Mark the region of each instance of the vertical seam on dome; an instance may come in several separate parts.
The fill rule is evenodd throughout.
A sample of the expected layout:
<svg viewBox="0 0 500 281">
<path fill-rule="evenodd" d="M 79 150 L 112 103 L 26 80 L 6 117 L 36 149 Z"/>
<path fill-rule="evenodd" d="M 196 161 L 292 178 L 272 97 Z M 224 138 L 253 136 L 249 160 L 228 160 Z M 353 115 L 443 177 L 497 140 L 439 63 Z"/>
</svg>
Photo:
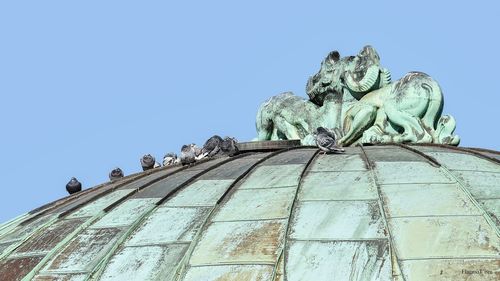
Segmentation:
<svg viewBox="0 0 500 281">
<path fill-rule="evenodd" d="M 56 245 L 55 245 L 53 249 L 46 253 L 43 259 L 29 272 L 23 277 L 22 281 L 27 281 L 32 279 L 45 265 L 49 261 L 56 255 L 58 254 L 60 250 L 64 248 L 67 244 L 71 242 L 74 237 L 84 230 L 89 226 L 95 222 L 100 218 L 99 214 L 90 218 L 81 225 L 74 230 L 63 239 Z"/>
<path fill-rule="evenodd" d="M 457 182 L 459 186 L 462 191 L 480 211 L 488 224 L 495 232 L 498 238 L 499 236 L 500 238 L 500 232 L 494 221 L 490 216 L 488 213 L 482 206 L 475 198 L 466 186 L 466 184 L 460 179 L 453 174 L 447 167 L 443 166 L 441 166 L 441 168 L 445 174 L 446 174 L 451 177 Z"/>
<path fill-rule="evenodd" d="M 450 169 L 444 165 L 442 165 L 434 158 L 437 164 L 438 163 L 441 170 L 447 175 L 456 181 L 459 186 L 461 190 L 466 196 L 466 197 L 470 199 L 473 205 L 474 205 L 479 209 L 489 226 L 493 228 L 497 236 L 500 237 L 500 233 L 499 229 L 494 221 L 488 213 L 477 200 L 472 194 L 467 187 L 467 186 L 461 179 L 454 175 Z M 439 147 L 443 147 L 451 150 L 455 150 L 463 152 L 470 154 L 489 160 L 494 163 L 499 164 L 500 160 L 483 154 L 479 152 L 470 149 L 462 148 L 446 145 L 439 145 Z M 422 154 L 426 155 L 425 153 L 420 151 Z"/>
<path fill-rule="evenodd" d="M 378 199 L 377 200 L 379 206 L 379 210 L 383 219 L 384 225 L 387 232 L 388 239 L 389 243 L 389 252 L 391 260 L 391 274 L 394 278 L 394 276 L 400 276 L 403 280 L 407 280 L 406 279 L 402 272 L 401 268 L 402 268 L 397 255 L 394 244 L 391 232 L 389 227 L 384 208 L 383 203 L 382 196 L 379 183 L 378 178 L 374 170 L 374 164 L 370 161 L 362 144 L 358 144 L 357 146 L 360 147 L 362 159 L 366 162 L 367 167 L 368 167 L 377 190 Z M 393 268 L 396 264 L 397 268 Z M 394 256 L 395 262 L 393 259 Z M 399 268 L 399 272 L 397 271 Z"/>
<path fill-rule="evenodd" d="M 60 216 L 64 216 L 82 206 L 94 201 L 103 196 L 116 189 L 140 179 L 167 169 L 162 167 L 163 168 L 154 169 L 147 171 L 137 173 L 126 176 L 118 181 L 112 182 L 107 182 L 88 189 L 84 190 L 73 195 L 70 195 L 45 205 L 47 208 L 43 210 L 43 206 L 29 212 L 31 213 L 40 210 L 40 211 L 24 221 L 20 224 L 23 224 L 37 218 L 38 217 L 59 207 L 63 206 L 67 203 L 70 203 L 83 196 L 84 195 L 92 193 L 97 193 L 87 200 L 60 214 Z M 111 186 L 113 187 L 106 190 L 102 190 Z M 60 202 L 59 204 L 56 202 Z"/>
<path fill-rule="evenodd" d="M 233 182 L 226 190 L 217 201 L 210 212 L 206 218 L 200 226 L 192 241 L 178 265 L 173 280 L 180 280 L 187 273 L 186 269 L 192 254 L 195 248 L 198 243 L 202 233 L 206 229 L 208 224 L 211 220 L 217 209 L 219 209 L 222 202 L 234 191 L 234 187 L 236 186 L 244 179 L 253 172 L 254 172 L 256 168 L 267 160 L 275 156 L 288 151 L 306 148 L 312 148 L 307 146 L 298 146 L 296 147 L 292 147 L 281 149 L 270 154 L 259 160 L 250 167 L 243 173 L 234 180 Z"/>
<path fill-rule="evenodd" d="M 478 152 L 483 152 L 495 154 L 500 155 L 500 151 L 498 151 L 490 149 L 481 148 L 471 147 L 461 147 L 464 149 L 472 150 Z"/>
<path fill-rule="evenodd" d="M 55 256 L 82 231 L 101 218 L 108 212 L 134 194 L 154 183 L 182 171 L 199 164 L 209 162 L 210 160 L 205 161 L 200 161 L 194 165 L 182 167 L 158 178 L 141 185 L 136 191 L 131 192 L 110 204 L 97 214 L 87 220 L 83 225 L 86 227 L 78 228 L 55 246 L 53 250 L 48 253 L 25 277 L 31 278 L 38 273 L 41 268 L 53 257 Z M 134 177 L 119 183 L 119 184 L 100 193 L 88 200 L 60 214 L 57 219 L 53 220 L 54 221 L 59 220 L 73 211 L 110 193 L 118 188 L 135 181 L 156 173 L 166 169 L 153 169 L 153 172 L 145 173 L 137 177 Z M 125 231 L 115 244 L 116 248 L 114 246 L 110 251 L 110 253 L 114 253 L 118 246 L 121 245 L 120 239 L 123 237 L 128 237 L 129 231 L 134 229 L 135 222 L 140 222 L 146 214 L 150 213 L 154 208 L 146 212 L 143 216 L 139 218 L 131 225 L 129 229 Z M 102 261 L 99 261 L 90 271 L 87 280 L 97 271 Z M 249 154 L 241 154 L 241 156 L 233 158 L 240 158 Z M 221 163 L 230 162 L 231 157 L 229 161 L 222 161 Z M 197 174 L 197 175 L 203 173 L 203 171 Z M 107 257 L 106 254 L 103 259 Z M 219 165 L 218 163 L 213 166 Z"/>
<path fill-rule="evenodd" d="M 155 174 L 161 171 L 167 170 L 170 168 L 163 168 L 159 169 L 153 169 L 148 173 L 144 173 L 139 176 L 126 181 L 120 183 L 113 187 L 103 191 L 82 203 L 60 214 L 59 217 L 63 217 L 74 211 L 82 206 L 90 203 L 110 193 L 115 190 L 128 184 L 132 183 L 145 177 L 151 175 Z M 140 186 L 135 192 L 131 192 L 130 194 L 126 195 L 124 199 L 125 199 L 150 185 L 187 169 L 203 163 L 209 162 L 210 160 L 206 161 L 201 161 L 190 166 L 184 166 L 172 171 L 172 172 L 164 175 L 156 179 L 154 179 Z M 113 203 L 106 207 L 103 211 L 107 212 L 114 207 Z M 117 203 L 122 203 L 118 199 Z"/>
<path fill-rule="evenodd" d="M 118 239 L 114 245 L 107 254 L 103 256 L 99 262 L 90 270 L 89 274 L 85 280 L 98 279 L 104 271 L 108 263 L 114 255 L 116 251 L 127 239 L 141 224 L 153 212 L 165 201 L 171 197 L 171 196 L 198 179 L 198 178 L 212 170 L 238 159 L 243 158 L 246 156 L 252 155 L 252 153 L 243 153 L 227 159 L 211 166 L 190 177 L 189 179 L 177 185 L 177 187 L 172 190 L 151 206 L 151 208 L 134 221 L 134 222 Z M 157 182 L 166 178 L 170 175 L 183 171 L 194 166 L 187 166 L 173 172 L 164 177 L 161 177 L 145 184 L 137 191 L 130 194 L 135 194 L 139 191 Z M 121 202 L 117 204 L 108 206 L 109 211 Z M 132 195 L 128 194 L 127 198 Z"/>
<path fill-rule="evenodd" d="M 0 254 L 0 261 L 8 259 L 9 256 L 20 246 L 29 239 L 48 227 L 54 222 L 58 219 L 55 217 L 53 217 L 41 225 L 35 228 L 33 232 L 22 239 L 18 240 L 14 240 L 11 245 L 4 249 L 3 253 Z M 16 229 L 16 227 L 13 228 L 13 229 L 6 233 L 7 234 Z"/>
<path fill-rule="evenodd" d="M 193 182 L 206 173 L 232 161 L 252 155 L 252 153 L 244 153 L 229 158 L 205 169 L 194 175 L 187 180 L 180 184 L 175 188 L 169 192 L 157 202 L 156 203 L 157 206 L 161 205 L 162 203 L 181 190 L 185 187 Z"/>
<path fill-rule="evenodd" d="M 399 143 L 394 143 L 394 145 L 395 145 L 411 152 L 420 156 L 424 158 L 433 166 L 439 168 L 441 165 L 435 158 L 429 155 L 428 155 L 421 151 L 411 147 L 405 144 Z"/>
<path fill-rule="evenodd" d="M 463 152 L 467 154 L 473 155 L 487 160 L 496 164 L 500 164 L 500 160 L 496 158 L 492 157 L 491 157 L 473 149 L 469 148 L 458 147 L 449 145 L 439 144 L 434 144 L 416 143 L 418 144 L 413 144 L 411 145 L 417 146 L 436 147 L 443 148 L 456 151 Z M 494 151 L 491 152 L 500 154 L 500 152 Z"/>
<path fill-rule="evenodd" d="M 318 148 L 308 161 L 305 166 L 300 176 L 299 182 L 294 196 L 288 217 L 287 222 L 284 238 L 283 247 L 279 254 L 274 267 L 273 272 L 272 281 L 276 280 L 276 276 L 280 260 L 283 256 L 283 262 L 282 260 L 283 268 L 283 280 L 286 280 L 286 265 L 285 267 L 286 259 L 287 244 L 290 227 L 290 221 L 294 213 L 298 195 L 301 187 L 302 187 L 304 179 L 309 172 L 312 163 L 316 158 L 320 151 Z"/>
</svg>

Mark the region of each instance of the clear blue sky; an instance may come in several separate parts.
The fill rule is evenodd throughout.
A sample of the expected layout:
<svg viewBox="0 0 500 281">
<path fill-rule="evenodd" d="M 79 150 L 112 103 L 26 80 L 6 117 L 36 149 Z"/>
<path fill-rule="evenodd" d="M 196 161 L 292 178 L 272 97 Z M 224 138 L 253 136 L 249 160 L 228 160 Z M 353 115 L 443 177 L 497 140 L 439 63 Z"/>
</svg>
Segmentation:
<svg viewBox="0 0 500 281">
<path fill-rule="evenodd" d="M 304 1 L 298 5 L 290 1 L 249 1 L 243 5 L 237 1 L 175 1 L 175 5 L 165 1 L 1 1 L 0 6 L 0 189 L 0 223 L 65 195 L 65 184 L 72 175 L 81 180 L 85 188 L 107 181 L 108 172 L 117 165 L 127 174 L 140 170 L 139 157 L 148 152 L 160 159 L 168 151 L 178 152 L 184 143 L 202 143 L 213 134 L 236 136 L 241 141 L 255 138 L 254 118 L 258 107 L 268 97 L 289 90 L 303 96 L 307 78 L 318 70 L 320 62 L 329 51 L 336 49 L 343 55 L 355 54 L 368 43 L 378 50 L 384 66 L 390 69 L 395 80 L 413 69 L 426 72 L 438 80 L 445 94 L 445 111 L 456 118 L 462 145 L 500 150 L 498 129 L 500 92 L 497 88 L 500 61 L 499 48 L 500 11 L 498 1 L 463 1 L 471 4 L 462 4 L 455 1 L 386 1 L 365 1 L 323 1 Z"/>
</svg>

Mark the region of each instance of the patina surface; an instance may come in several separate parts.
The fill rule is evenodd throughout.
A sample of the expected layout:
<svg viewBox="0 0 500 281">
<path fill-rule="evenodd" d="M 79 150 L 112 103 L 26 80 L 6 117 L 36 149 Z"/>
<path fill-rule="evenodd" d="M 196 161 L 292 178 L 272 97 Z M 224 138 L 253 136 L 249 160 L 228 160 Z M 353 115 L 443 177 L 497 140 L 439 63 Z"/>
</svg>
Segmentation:
<svg viewBox="0 0 500 281">
<path fill-rule="evenodd" d="M 237 157 L 224 157 L 184 168 L 170 167 L 145 172 L 123 180 L 119 186 L 114 182 L 91 189 L 82 196 L 72 195 L 50 209 L 40 208 L 0 226 L 0 280 L 134 280 L 406 280 L 498 280 L 500 276 L 500 210 L 500 167 L 499 152 L 438 145 L 387 145 L 346 148 L 345 154 L 322 155 L 312 147 L 297 147 L 292 142 L 289 148 L 264 152 L 245 152 Z"/>
<path fill-rule="evenodd" d="M 443 102 L 443 94 L 439 85 L 434 79 L 422 72 L 411 72 L 395 82 L 391 82 L 391 76 L 389 70 L 381 66 L 379 56 L 373 47 L 367 45 L 355 56 L 341 57 L 337 51 L 331 52 L 322 62 L 319 72 L 309 78 L 306 88 L 308 100 L 288 92 L 272 97 L 261 105 L 256 116 L 256 126 L 259 140 L 301 139 L 302 144 L 313 144 L 312 134 L 319 126 L 331 129 L 337 133 L 340 145 L 347 146 L 358 143 L 368 144 L 385 143 L 430 143 L 458 145 L 460 138 L 453 134 L 456 126 L 454 117 L 442 114 Z"/>
</svg>

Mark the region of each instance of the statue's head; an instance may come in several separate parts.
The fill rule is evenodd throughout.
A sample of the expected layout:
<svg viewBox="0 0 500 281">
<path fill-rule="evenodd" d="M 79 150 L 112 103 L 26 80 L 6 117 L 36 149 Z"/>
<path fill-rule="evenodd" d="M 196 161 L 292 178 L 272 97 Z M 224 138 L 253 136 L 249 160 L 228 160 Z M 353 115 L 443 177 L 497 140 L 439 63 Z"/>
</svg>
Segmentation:
<svg viewBox="0 0 500 281">
<path fill-rule="evenodd" d="M 330 93 L 340 93 L 341 89 L 341 86 L 339 82 L 339 78 L 341 74 L 340 55 L 338 51 L 331 51 L 327 56 L 321 63 L 320 70 L 314 75 L 309 78 L 306 87 L 306 92 L 309 96 L 310 100 L 319 105 L 322 105 L 325 96 Z"/>
<path fill-rule="evenodd" d="M 347 63 L 341 77 L 342 83 L 355 98 L 359 99 L 365 94 L 370 91 L 382 87 L 390 82 L 390 74 L 387 69 L 383 68 L 380 63 L 380 58 L 376 50 L 371 46 L 367 45 L 354 57 Z"/>
</svg>

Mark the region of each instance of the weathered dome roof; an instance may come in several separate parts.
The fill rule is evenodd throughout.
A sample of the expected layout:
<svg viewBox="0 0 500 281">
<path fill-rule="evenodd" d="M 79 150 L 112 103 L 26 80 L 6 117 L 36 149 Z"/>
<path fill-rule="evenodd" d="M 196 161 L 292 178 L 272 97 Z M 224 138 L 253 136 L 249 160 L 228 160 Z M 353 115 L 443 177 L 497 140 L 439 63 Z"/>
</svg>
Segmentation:
<svg viewBox="0 0 500 281">
<path fill-rule="evenodd" d="M 19 280 L 25 277 L 30 280 L 210 280 L 391 280 L 393 275 L 396 280 L 498 280 L 500 264 L 499 254 L 500 198 L 500 152 L 433 145 L 385 145 L 347 148 L 345 154 L 322 155 L 314 148 L 306 147 L 256 152 L 245 152 L 235 157 L 212 159 L 187 168 L 179 167 L 160 168 L 133 175 L 80 192 L 46 205 L 0 226 L 0 280 Z"/>
</svg>

